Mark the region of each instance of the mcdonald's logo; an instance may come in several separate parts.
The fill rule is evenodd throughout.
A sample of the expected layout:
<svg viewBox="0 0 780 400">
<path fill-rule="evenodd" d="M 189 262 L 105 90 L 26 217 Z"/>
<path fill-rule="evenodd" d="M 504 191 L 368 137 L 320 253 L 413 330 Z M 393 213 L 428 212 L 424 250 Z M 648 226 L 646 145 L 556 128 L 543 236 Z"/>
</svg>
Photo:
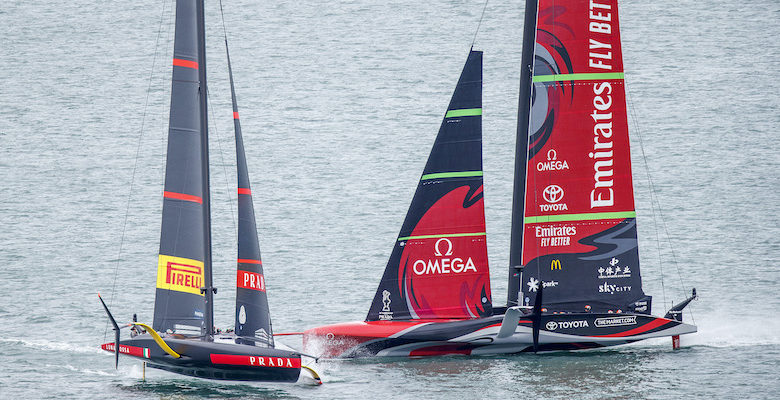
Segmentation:
<svg viewBox="0 0 780 400">
<path fill-rule="evenodd" d="M 561 263 L 559 259 L 554 259 L 551 261 L 550 268 L 552 270 L 556 270 L 554 269 L 561 270 L 562 268 Z"/>
</svg>

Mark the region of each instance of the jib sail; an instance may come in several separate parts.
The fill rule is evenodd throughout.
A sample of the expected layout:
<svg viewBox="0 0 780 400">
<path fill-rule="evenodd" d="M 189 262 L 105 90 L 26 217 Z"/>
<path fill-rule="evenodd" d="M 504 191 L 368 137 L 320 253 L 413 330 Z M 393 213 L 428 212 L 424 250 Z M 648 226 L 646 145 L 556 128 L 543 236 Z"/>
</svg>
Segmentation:
<svg viewBox="0 0 780 400">
<path fill-rule="evenodd" d="M 210 235 L 208 179 L 207 129 L 204 96 L 206 92 L 205 81 L 205 58 L 202 48 L 202 29 L 198 18 L 203 9 L 193 1 L 178 1 L 176 8 L 176 25 L 166 170 L 153 328 L 158 331 L 172 331 L 184 334 L 202 335 L 210 333 L 208 320 L 211 313 L 206 311 L 208 304 L 201 288 L 210 286 Z"/>
<path fill-rule="evenodd" d="M 242 343 L 252 345 L 274 346 L 273 335 L 258 238 L 256 227 L 256 222 L 242 136 L 231 65 L 228 51 L 227 60 L 230 80 L 236 147 L 238 186 L 238 257 L 237 261 L 235 330 L 237 335 L 246 339 L 238 339 Z"/>
<path fill-rule="evenodd" d="M 525 95 L 531 95 L 532 103 L 528 120 L 527 134 L 518 134 L 518 140 L 528 144 L 524 176 L 516 176 L 515 195 L 524 200 L 522 226 L 514 219 L 512 240 L 522 240 L 522 246 L 513 242 L 515 251 L 521 247 L 521 264 L 525 266 L 520 289 L 525 295 L 524 303 L 533 305 L 534 293 L 544 286 L 544 306 L 553 311 L 582 311 L 588 306 L 594 311 L 650 311 L 650 298 L 645 296 L 641 287 L 634 202 L 617 4 L 616 0 L 568 1 L 539 0 L 538 4 L 535 35 L 533 50 L 533 74 Z"/>
<path fill-rule="evenodd" d="M 453 95 L 399 235 L 368 314 L 367 320 L 389 320 L 427 318 L 474 318 L 492 315 L 492 306 L 485 232 L 481 145 L 482 52 L 471 50 Z"/>
</svg>

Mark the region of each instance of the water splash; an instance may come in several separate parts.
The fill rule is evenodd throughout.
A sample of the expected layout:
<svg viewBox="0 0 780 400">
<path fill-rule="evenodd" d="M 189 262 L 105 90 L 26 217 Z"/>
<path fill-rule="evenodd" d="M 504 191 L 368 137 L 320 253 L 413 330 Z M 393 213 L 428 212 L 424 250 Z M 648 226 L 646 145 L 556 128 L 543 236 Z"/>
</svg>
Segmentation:
<svg viewBox="0 0 780 400">
<path fill-rule="evenodd" d="M 73 353 L 90 354 L 101 354 L 102 352 L 99 348 L 79 345 L 73 343 L 42 340 L 29 340 L 17 338 L 0 338 L 0 343 L 7 343 L 40 350 L 53 350 Z"/>
</svg>

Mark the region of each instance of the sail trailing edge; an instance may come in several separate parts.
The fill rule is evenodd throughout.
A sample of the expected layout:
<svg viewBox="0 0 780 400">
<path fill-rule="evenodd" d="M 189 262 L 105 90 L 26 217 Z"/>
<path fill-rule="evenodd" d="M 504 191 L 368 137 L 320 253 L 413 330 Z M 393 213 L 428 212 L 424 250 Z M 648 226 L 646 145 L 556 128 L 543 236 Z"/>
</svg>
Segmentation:
<svg viewBox="0 0 780 400">
<path fill-rule="evenodd" d="M 482 167 L 482 137 L 481 126 L 482 104 L 482 52 L 470 51 L 419 183 L 368 314 L 366 320 L 398 320 L 424 318 L 476 318 L 492 315 L 492 308 L 485 231 Z"/>
</svg>

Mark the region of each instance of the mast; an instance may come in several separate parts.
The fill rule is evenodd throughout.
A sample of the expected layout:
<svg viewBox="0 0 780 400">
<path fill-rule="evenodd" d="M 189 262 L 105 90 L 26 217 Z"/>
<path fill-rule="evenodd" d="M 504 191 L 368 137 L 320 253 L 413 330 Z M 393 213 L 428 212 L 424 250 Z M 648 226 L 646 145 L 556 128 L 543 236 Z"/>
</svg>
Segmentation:
<svg viewBox="0 0 780 400">
<path fill-rule="evenodd" d="M 536 21 L 538 5 L 538 0 L 527 0 L 524 15 L 524 26 L 521 65 L 521 77 L 519 95 L 518 115 L 515 160 L 514 184 L 509 265 L 509 275 L 507 293 L 507 306 L 513 306 L 518 305 L 518 293 L 522 276 L 522 266 L 521 262 L 522 252 L 523 226 L 525 195 L 525 185 L 527 158 L 532 86 L 531 81 L 533 68 L 535 41 Z"/>
<path fill-rule="evenodd" d="M 200 109 L 202 158 L 203 200 L 204 242 L 204 283 L 205 299 L 204 322 L 204 340 L 211 340 L 214 328 L 213 319 L 213 296 L 217 289 L 213 287 L 212 276 L 211 220 L 210 207 L 209 157 L 208 148 L 208 121 L 207 98 L 208 91 L 207 86 L 206 62 L 205 31 L 204 0 L 197 0 L 197 33 L 198 37 L 199 73 L 200 86 L 199 91 L 199 105 Z"/>
</svg>

